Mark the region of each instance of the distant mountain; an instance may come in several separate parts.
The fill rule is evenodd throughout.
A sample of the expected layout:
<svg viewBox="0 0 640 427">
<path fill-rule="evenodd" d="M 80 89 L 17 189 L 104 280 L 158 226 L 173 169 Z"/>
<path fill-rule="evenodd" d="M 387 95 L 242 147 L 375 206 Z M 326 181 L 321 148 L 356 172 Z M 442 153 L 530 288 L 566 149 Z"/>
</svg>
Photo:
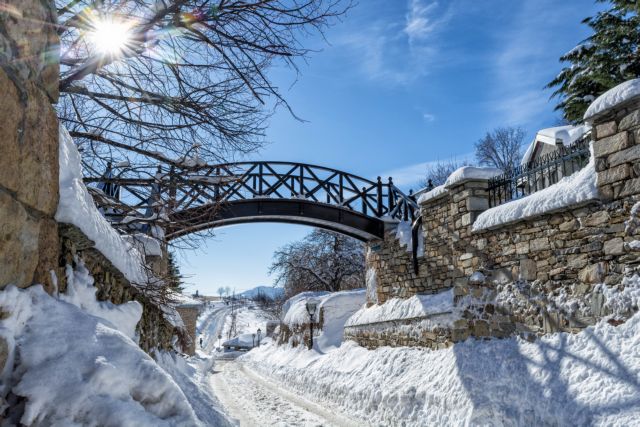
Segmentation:
<svg viewBox="0 0 640 427">
<path fill-rule="evenodd" d="M 261 294 L 265 295 L 272 299 L 278 297 L 282 296 L 284 293 L 284 289 L 279 287 L 265 286 L 258 286 L 254 288 L 243 292 L 238 295 L 238 296 L 251 299 Z"/>
</svg>

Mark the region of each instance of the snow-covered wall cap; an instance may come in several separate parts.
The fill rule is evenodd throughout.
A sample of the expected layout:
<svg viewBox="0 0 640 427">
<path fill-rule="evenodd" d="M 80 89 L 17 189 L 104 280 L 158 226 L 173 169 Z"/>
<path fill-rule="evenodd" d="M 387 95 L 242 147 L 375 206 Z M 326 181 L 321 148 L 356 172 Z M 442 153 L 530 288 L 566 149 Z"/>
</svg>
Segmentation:
<svg viewBox="0 0 640 427">
<path fill-rule="evenodd" d="M 496 168 L 468 166 L 463 166 L 452 173 L 445 182 L 444 187 L 448 188 L 455 184 L 458 184 L 464 181 L 471 180 L 488 180 L 503 173 L 502 170 Z"/>
<path fill-rule="evenodd" d="M 612 109 L 622 104 L 635 100 L 640 100 L 640 79 L 634 79 L 625 82 L 609 90 L 597 98 L 588 108 L 583 118 L 587 122 L 592 123 L 596 119 L 603 116 Z"/>
<path fill-rule="evenodd" d="M 447 193 L 445 186 L 446 185 L 440 185 L 427 192 L 422 193 L 416 201 L 420 204 L 425 203 L 429 201 L 437 198 Z"/>
</svg>

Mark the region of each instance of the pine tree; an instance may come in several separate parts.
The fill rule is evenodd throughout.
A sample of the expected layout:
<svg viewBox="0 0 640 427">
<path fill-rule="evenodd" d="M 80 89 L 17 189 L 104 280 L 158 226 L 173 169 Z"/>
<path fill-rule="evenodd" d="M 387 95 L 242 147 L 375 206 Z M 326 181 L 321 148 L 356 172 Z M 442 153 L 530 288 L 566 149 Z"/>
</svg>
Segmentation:
<svg viewBox="0 0 640 427">
<path fill-rule="evenodd" d="M 627 80 L 640 77 L 640 29 L 640 2 L 625 0 L 595 0 L 604 3 L 610 3 L 611 9 L 599 12 L 593 17 L 586 18 L 582 22 L 593 30 L 593 34 L 573 49 L 561 57 L 561 61 L 570 63 L 546 87 L 556 89 L 552 96 L 561 99 L 555 110 L 562 110 L 564 118 L 570 122 L 576 123 L 581 121 L 586 110 L 594 99 L 609 89 Z"/>
<path fill-rule="evenodd" d="M 169 251 L 167 260 L 168 264 L 168 274 L 166 280 L 167 283 L 170 288 L 177 292 L 181 292 L 183 290 L 182 281 L 182 277 L 178 266 L 172 253 Z"/>
</svg>

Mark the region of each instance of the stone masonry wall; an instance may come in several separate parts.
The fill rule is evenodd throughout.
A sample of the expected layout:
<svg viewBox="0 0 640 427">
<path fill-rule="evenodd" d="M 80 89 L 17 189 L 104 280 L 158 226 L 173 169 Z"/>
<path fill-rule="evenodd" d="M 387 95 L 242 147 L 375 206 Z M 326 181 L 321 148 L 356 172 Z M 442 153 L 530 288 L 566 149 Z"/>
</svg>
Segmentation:
<svg viewBox="0 0 640 427">
<path fill-rule="evenodd" d="M 57 227 L 53 218 L 58 202 L 58 123 L 52 103 L 58 101 L 58 72 L 57 35 L 55 30 L 56 16 L 53 2 L 38 0 L 4 0 L 0 16 L 0 143 L 2 154 L 0 158 L 0 290 L 9 284 L 25 287 L 35 282 L 44 284 L 48 290 L 52 291 L 52 280 L 50 272 L 57 264 Z"/>
<path fill-rule="evenodd" d="M 154 349 L 168 350 L 172 349 L 172 342 L 174 335 L 184 335 L 167 321 L 161 309 L 155 304 L 147 299 L 139 290 L 132 286 L 122 273 L 113 266 L 110 261 L 94 248 L 94 242 L 90 241 L 76 226 L 65 224 L 60 224 L 60 257 L 57 267 L 58 287 L 60 292 L 66 292 L 66 280 L 65 269 L 68 264 L 74 266 L 77 258 L 81 258 L 94 279 L 94 285 L 97 289 L 96 294 L 97 299 L 101 301 L 109 301 L 115 304 L 121 304 L 134 300 L 142 304 L 143 308 L 142 318 L 136 327 L 140 337 L 139 346 L 148 353 Z"/>
<path fill-rule="evenodd" d="M 419 260 L 420 274 L 398 274 L 403 263 L 411 270 L 411 254 L 399 245 L 392 233 L 387 236 L 375 256 L 368 258 L 369 267 L 376 269 L 378 281 L 377 296 L 381 303 L 392 297 L 406 298 L 419 293 L 431 293 L 435 291 L 454 288 L 454 304 L 458 318 L 449 328 L 449 335 L 436 332 L 435 337 L 445 345 L 470 337 L 503 337 L 519 334 L 528 337 L 559 331 L 575 332 L 607 316 L 614 325 L 633 314 L 614 312 L 604 296 L 611 291 L 624 289 L 626 278 L 640 273 L 640 245 L 633 243 L 640 238 L 640 101 L 635 99 L 591 119 L 594 129 L 592 134 L 599 198 L 532 218 L 498 226 L 492 230 L 473 231 L 473 222 L 488 206 L 487 180 L 459 181 L 439 195 L 421 204 L 424 239 L 424 258 Z M 346 331 L 347 336 L 368 347 L 383 345 L 419 345 L 434 348 L 433 329 L 425 330 L 428 336 L 419 335 L 421 319 L 389 325 L 363 325 Z"/>
<path fill-rule="evenodd" d="M 179 306 L 176 308 L 184 324 L 186 334 L 185 335 L 185 342 L 183 346 L 183 351 L 189 355 L 195 355 L 197 343 L 197 319 L 200 312 L 200 306 Z"/>
</svg>

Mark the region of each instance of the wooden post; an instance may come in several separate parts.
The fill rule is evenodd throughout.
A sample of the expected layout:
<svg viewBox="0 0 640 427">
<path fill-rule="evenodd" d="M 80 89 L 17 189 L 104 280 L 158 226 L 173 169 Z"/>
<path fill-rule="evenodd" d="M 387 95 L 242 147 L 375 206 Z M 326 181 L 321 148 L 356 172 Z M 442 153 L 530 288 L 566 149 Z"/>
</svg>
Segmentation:
<svg viewBox="0 0 640 427">
<path fill-rule="evenodd" d="M 378 176 L 377 179 L 377 215 L 380 217 L 384 216 L 383 215 L 383 193 L 382 180 L 380 176 Z"/>
</svg>

